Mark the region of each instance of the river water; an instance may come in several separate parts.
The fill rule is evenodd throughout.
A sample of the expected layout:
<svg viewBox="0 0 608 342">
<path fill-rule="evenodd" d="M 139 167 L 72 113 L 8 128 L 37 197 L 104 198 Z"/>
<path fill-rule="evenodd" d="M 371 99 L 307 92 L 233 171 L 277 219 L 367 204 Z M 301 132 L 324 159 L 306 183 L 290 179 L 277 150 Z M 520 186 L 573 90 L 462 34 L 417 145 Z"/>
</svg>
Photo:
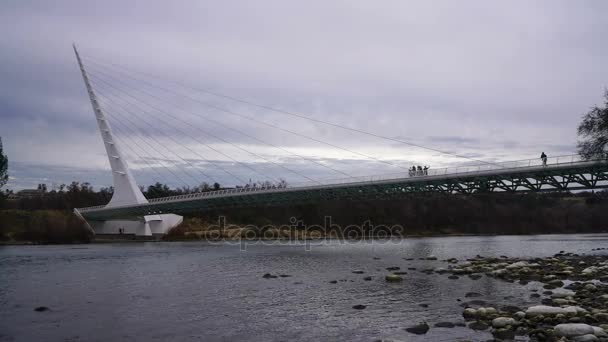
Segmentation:
<svg viewBox="0 0 608 342">
<path fill-rule="evenodd" d="M 425 274 L 408 268 L 422 269 L 447 266 L 441 259 L 454 258 L 463 259 L 477 256 L 544 257 L 563 251 L 584 254 L 599 246 L 608 246 L 608 234 L 592 235 L 560 235 L 422 238 L 402 240 L 383 240 L 345 243 L 338 241 L 290 244 L 274 242 L 247 245 L 194 242 L 130 243 L 45 246 L 0 246 L 0 341 L 338 341 L 371 341 L 388 338 L 410 341 L 449 341 L 458 339 L 485 340 L 492 337 L 488 332 L 475 332 L 467 328 L 434 328 L 433 324 L 440 321 L 463 322 L 461 304 L 466 293 L 472 291 L 483 294 L 480 298 L 490 303 L 525 306 L 539 303 L 537 299 L 530 299 L 530 290 L 540 284 L 519 285 L 484 277 L 476 281 L 465 277 L 455 280 L 448 279 L 446 274 Z M 385 269 L 394 265 L 407 272 L 402 283 L 388 283 L 384 281 Z M 412 335 L 403 329 L 421 321 L 427 321 L 432 329 L 425 335 Z M 266 279 L 261 276 L 266 273 L 290 276 Z M 33 311 L 40 305 L 50 309 L 44 312 Z M 352 309 L 357 304 L 367 305 L 365 310 Z M 440 260 L 418 260 L 433 255 Z M 353 270 L 362 270 L 365 274 L 353 274 Z M 363 281 L 365 276 L 372 276 L 372 281 Z"/>
</svg>

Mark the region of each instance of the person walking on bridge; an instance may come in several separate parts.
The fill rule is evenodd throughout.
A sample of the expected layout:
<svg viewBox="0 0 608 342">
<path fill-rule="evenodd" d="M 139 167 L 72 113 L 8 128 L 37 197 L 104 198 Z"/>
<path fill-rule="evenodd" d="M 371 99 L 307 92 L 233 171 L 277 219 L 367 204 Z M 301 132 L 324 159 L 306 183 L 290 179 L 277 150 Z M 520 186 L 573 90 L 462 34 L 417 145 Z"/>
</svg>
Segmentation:
<svg viewBox="0 0 608 342">
<path fill-rule="evenodd" d="M 540 157 L 542 161 L 542 165 L 545 166 L 547 166 L 547 155 L 543 152 L 542 152 Z"/>
</svg>

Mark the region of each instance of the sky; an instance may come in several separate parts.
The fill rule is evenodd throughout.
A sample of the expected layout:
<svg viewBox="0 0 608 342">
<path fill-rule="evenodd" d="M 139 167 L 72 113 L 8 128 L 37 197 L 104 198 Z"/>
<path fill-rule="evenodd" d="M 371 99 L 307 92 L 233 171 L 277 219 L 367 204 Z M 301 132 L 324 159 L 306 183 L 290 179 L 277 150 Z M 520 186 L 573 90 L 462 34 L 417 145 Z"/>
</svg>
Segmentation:
<svg viewBox="0 0 608 342">
<path fill-rule="evenodd" d="M 96 188 L 113 185 L 109 164 L 72 47 L 76 43 L 103 109 L 140 186 L 159 181 L 176 187 L 216 181 L 227 186 L 244 182 L 285 179 L 291 184 L 356 176 L 404 173 L 412 165 L 428 165 L 432 168 L 535 158 L 543 151 L 552 156 L 576 153 L 576 127 L 589 107 L 601 104 L 604 90 L 608 85 L 608 1 L 314 1 L 100 1 L 4 1 L 0 15 L 0 133 L 9 162 L 9 188 L 17 190 L 45 183 L 50 187 L 73 181 L 90 182 Z M 281 110 L 389 138 L 379 138 L 285 114 Z"/>
</svg>

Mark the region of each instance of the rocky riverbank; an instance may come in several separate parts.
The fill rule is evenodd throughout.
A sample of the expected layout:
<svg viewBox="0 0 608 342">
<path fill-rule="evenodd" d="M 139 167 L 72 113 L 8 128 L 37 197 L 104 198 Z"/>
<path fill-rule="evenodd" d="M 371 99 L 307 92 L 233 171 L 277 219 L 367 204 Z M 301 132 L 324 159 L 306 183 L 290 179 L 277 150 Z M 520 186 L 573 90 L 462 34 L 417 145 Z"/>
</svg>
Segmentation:
<svg viewBox="0 0 608 342">
<path fill-rule="evenodd" d="M 482 300 L 471 298 L 480 297 L 478 293 L 467 293 L 465 297 L 470 300 L 463 303 L 463 316 L 469 328 L 475 330 L 490 330 L 496 340 L 513 340 L 518 336 L 535 341 L 608 341 L 608 255 L 583 255 L 561 252 L 549 258 L 522 259 L 502 257 L 498 258 L 485 258 L 481 256 L 464 261 L 453 259 L 444 260 L 449 266 L 424 271 L 444 274 L 454 280 L 463 277 L 478 279 L 485 276 L 512 283 L 516 286 L 526 285 L 531 282 L 541 283 L 544 291 L 531 290 L 530 297 L 540 299 L 542 305 L 520 308 L 507 302 L 500 304 L 489 304 Z M 405 329 L 414 334 L 425 334 L 429 327 L 424 323 Z M 443 327 L 449 325 L 455 325 L 446 321 Z M 597 248 L 596 251 L 602 251 L 608 248 Z"/>
</svg>

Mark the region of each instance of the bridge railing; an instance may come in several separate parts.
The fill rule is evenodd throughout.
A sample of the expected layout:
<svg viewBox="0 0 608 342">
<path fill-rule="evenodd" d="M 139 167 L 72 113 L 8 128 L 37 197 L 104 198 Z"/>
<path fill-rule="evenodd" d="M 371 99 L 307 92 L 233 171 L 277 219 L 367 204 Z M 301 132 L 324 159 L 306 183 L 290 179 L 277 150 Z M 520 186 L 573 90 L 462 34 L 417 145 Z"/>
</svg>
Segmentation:
<svg viewBox="0 0 608 342">
<path fill-rule="evenodd" d="M 356 182 L 371 182 L 407 178 L 416 178 L 449 175 L 474 173 L 486 171 L 513 169 L 529 167 L 540 167 L 544 165 L 548 167 L 575 163 L 585 161 L 578 155 L 561 155 L 563 156 L 548 157 L 545 163 L 539 158 L 493 163 L 488 163 L 481 165 L 466 165 L 454 167 L 438 168 L 436 169 L 432 168 L 413 171 L 368 176 L 322 180 L 321 185 L 342 184 Z M 318 185 L 309 182 L 303 183 L 292 183 L 289 188 L 297 188 Z"/>
<path fill-rule="evenodd" d="M 493 163 L 488 163 L 481 165 L 467 165 L 435 169 L 431 168 L 422 171 L 393 173 L 380 175 L 323 180 L 318 182 L 294 183 L 286 187 L 271 186 L 269 187 L 244 187 L 172 196 L 160 198 L 149 199 L 149 203 L 155 203 L 187 199 L 194 199 L 220 196 L 228 194 L 235 194 L 248 193 L 262 191 L 292 189 L 314 188 L 315 187 L 352 183 L 373 182 L 388 180 L 411 178 L 420 178 L 436 176 L 477 173 L 480 172 L 498 170 L 518 169 L 532 167 L 540 167 L 544 166 L 549 167 L 561 166 L 565 164 L 572 164 L 584 161 L 579 155 L 565 155 L 561 156 L 548 157 L 545 163 L 539 158 Z M 99 206 L 77 209 L 83 211 L 98 209 L 106 206 Z"/>
</svg>

